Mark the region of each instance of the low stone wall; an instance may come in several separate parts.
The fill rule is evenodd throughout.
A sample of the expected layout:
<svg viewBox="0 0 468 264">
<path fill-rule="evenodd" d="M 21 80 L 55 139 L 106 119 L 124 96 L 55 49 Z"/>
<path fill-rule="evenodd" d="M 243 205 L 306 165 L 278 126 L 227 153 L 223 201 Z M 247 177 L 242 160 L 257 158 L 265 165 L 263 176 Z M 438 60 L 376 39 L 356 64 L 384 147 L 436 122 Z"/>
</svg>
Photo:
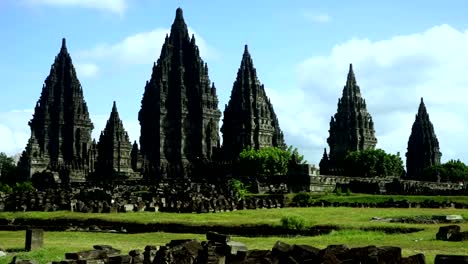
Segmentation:
<svg viewBox="0 0 468 264">
<path fill-rule="evenodd" d="M 91 213 L 107 213 L 137 211 L 192 213 L 224 212 L 247 209 L 280 208 L 286 206 L 284 195 L 261 196 L 244 199 L 237 198 L 229 189 L 210 184 L 188 183 L 161 183 L 153 186 L 138 185 L 128 186 L 123 185 L 108 189 L 84 186 L 66 190 L 62 189 L 16 193 L 9 195 L 0 195 L 0 211 L 47 211 L 66 210 Z"/>
<path fill-rule="evenodd" d="M 465 185 L 458 183 L 444 183 L 430 182 L 407 180 L 403 180 L 397 177 L 372 177 L 368 178 L 360 177 L 332 176 L 328 175 L 315 175 L 311 176 L 303 176 L 302 181 L 298 181 L 297 184 L 289 184 L 292 191 L 327 192 L 333 192 L 338 186 L 344 191 L 348 189 L 353 192 L 358 193 L 383 194 L 427 195 L 464 195 L 468 194 L 468 191 Z"/>
</svg>

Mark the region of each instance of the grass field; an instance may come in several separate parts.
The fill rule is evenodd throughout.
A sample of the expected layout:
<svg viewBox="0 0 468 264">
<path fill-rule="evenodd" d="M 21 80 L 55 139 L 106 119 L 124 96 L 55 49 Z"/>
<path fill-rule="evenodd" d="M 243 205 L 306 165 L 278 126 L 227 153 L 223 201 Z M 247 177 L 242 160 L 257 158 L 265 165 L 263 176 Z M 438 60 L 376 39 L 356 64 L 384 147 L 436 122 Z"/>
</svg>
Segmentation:
<svg viewBox="0 0 468 264">
<path fill-rule="evenodd" d="M 308 226 L 328 224 L 346 228 L 326 235 L 311 237 L 302 236 L 292 237 L 233 237 L 234 240 L 246 243 L 249 249 L 270 249 L 277 240 L 293 244 L 308 244 L 316 247 L 323 248 L 331 244 L 346 244 L 351 247 L 372 245 L 381 246 L 385 245 L 402 247 L 404 256 L 419 253 L 425 254 L 428 263 L 432 263 L 436 254 L 457 254 L 468 255 L 468 242 L 447 242 L 435 240 L 435 235 L 442 224 L 407 224 L 370 222 L 371 217 L 385 217 L 408 216 L 454 214 L 459 214 L 468 220 L 468 210 L 446 209 L 400 209 L 390 208 L 386 209 L 376 208 L 333 208 L 291 208 L 260 210 L 248 210 L 211 214 L 138 213 L 108 214 L 90 214 L 63 212 L 0 213 L 0 217 L 9 219 L 18 218 L 48 219 L 55 218 L 78 219 L 97 218 L 119 222 L 156 223 L 179 223 L 189 225 L 223 225 L 260 224 L 279 225 L 281 217 L 293 215 L 298 215 L 306 218 Z M 63 259 L 66 252 L 89 249 L 95 244 L 109 244 L 125 253 L 134 248 L 143 249 L 145 245 L 151 244 L 160 245 L 167 243 L 172 239 L 193 238 L 204 240 L 204 235 L 194 234 L 153 233 L 133 234 L 118 234 L 74 232 L 45 232 L 45 248 L 30 253 L 22 252 L 14 252 L 22 257 L 39 260 L 42 264 L 49 261 Z M 0 231 L 0 245 L 10 251 L 20 251 L 24 246 L 25 231 Z M 387 234 L 383 232 L 364 231 L 359 228 L 374 228 L 378 230 L 381 227 L 417 227 L 425 230 L 407 234 Z M 0 264 L 7 263 L 11 260 L 11 255 L 0 259 Z M 460 223 L 462 230 L 468 231 L 468 223 Z"/>
</svg>

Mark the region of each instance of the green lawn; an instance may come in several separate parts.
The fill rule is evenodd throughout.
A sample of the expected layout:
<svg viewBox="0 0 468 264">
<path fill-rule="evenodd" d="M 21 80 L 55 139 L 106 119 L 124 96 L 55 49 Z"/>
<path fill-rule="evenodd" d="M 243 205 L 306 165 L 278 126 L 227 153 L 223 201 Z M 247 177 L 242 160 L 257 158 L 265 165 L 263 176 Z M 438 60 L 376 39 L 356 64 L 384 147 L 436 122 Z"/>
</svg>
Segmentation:
<svg viewBox="0 0 468 264">
<path fill-rule="evenodd" d="M 38 218 L 45 219 L 56 218 L 79 219 L 95 218 L 121 222 L 154 223 L 180 223 L 190 225 L 219 225 L 262 224 L 279 225 L 281 217 L 288 215 L 299 215 L 307 219 L 309 225 L 322 225 L 326 224 L 335 225 L 347 229 L 333 232 L 327 235 L 312 237 L 299 236 L 290 238 L 282 237 L 234 237 L 234 240 L 246 243 L 249 249 L 270 249 L 277 240 L 293 244 L 307 244 L 321 248 L 331 244 L 346 244 L 351 247 L 372 245 L 381 246 L 385 245 L 402 247 L 404 256 L 419 253 L 425 254 L 428 263 L 432 263 L 436 254 L 459 254 L 468 255 L 468 242 L 444 242 L 435 240 L 435 235 L 441 225 L 413 224 L 379 223 L 369 221 L 373 216 L 384 217 L 430 215 L 459 214 L 468 220 L 468 210 L 442 209 L 350 208 L 343 207 L 337 208 L 328 208 L 291 208 L 260 210 L 248 210 L 210 214 L 140 213 L 100 214 L 92 214 L 61 212 L 0 213 L 0 218 Z M 50 261 L 63 259 L 66 252 L 89 249 L 95 244 L 108 244 L 120 249 L 125 253 L 134 248 L 143 249 L 145 245 L 153 244 L 158 245 L 165 244 L 172 239 L 193 238 L 204 240 L 204 235 L 194 234 L 155 233 L 133 234 L 86 233 L 82 232 L 45 232 L 45 245 L 43 249 L 29 253 L 22 252 L 12 253 L 28 258 L 36 259 L 43 263 Z M 24 248 L 25 231 L 0 231 L 0 246 L 13 251 Z M 375 228 L 388 227 L 414 227 L 423 228 L 423 231 L 407 234 L 386 234 L 382 232 L 375 232 L 363 231 L 358 228 Z M 11 260 L 10 256 L 5 258 L 0 258 L 0 264 L 7 263 Z M 460 223 L 463 231 L 468 231 L 468 223 Z"/>
</svg>

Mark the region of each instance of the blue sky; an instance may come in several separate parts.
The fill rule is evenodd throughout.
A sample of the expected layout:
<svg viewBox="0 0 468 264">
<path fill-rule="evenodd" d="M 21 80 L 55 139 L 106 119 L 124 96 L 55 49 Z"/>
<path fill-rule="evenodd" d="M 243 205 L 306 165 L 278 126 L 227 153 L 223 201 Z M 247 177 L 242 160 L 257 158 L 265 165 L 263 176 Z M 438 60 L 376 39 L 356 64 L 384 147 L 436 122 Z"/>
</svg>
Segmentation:
<svg viewBox="0 0 468 264">
<path fill-rule="evenodd" d="M 203 58 L 208 64 L 210 78 L 217 86 L 221 112 L 228 100 L 242 55 L 244 44 L 248 44 L 260 81 L 265 84 L 288 144 L 297 146 L 311 164 L 318 164 L 328 136 L 329 120 L 334 113 L 345 82 L 349 63 L 353 63 L 358 83 L 375 123 L 379 147 L 393 153 L 400 152 L 403 160 L 420 97 L 424 99 L 440 143 L 443 161 L 456 158 L 468 163 L 467 141 L 464 136 L 468 131 L 468 110 L 465 106 L 468 83 L 468 24 L 466 17 L 467 1 L 388 1 L 382 4 L 375 1 L 242 1 L 85 0 L 0 0 L 0 85 L 2 93 L 0 100 L 0 150 L 11 155 L 23 150 L 30 133 L 27 124 L 44 82 L 64 37 L 76 68 L 95 128 L 93 134 L 96 139 L 109 116 L 114 99 L 132 141 L 139 138 L 138 113 L 145 83 L 150 77 L 153 62 L 158 59 L 163 39 L 172 24 L 177 6 L 183 7 L 186 24 L 195 35 Z"/>
</svg>

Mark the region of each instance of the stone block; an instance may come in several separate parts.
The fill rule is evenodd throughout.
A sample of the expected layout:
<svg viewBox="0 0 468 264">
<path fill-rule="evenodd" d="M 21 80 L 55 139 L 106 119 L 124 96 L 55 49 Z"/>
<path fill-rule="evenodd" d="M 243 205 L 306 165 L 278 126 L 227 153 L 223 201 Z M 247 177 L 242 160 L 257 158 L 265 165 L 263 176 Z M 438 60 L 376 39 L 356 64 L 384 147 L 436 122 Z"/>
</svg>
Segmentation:
<svg viewBox="0 0 468 264">
<path fill-rule="evenodd" d="M 226 243 L 230 241 L 230 236 L 228 235 L 218 234 L 220 233 L 210 231 L 206 234 L 206 238 L 209 242 L 210 241 L 221 243 Z"/>
<path fill-rule="evenodd" d="M 40 248 L 43 246 L 43 242 L 44 230 L 40 229 L 27 229 L 26 232 L 25 251 L 29 251 Z"/>
<path fill-rule="evenodd" d="M 426 263 L 424 254 L 420 254 L 422 253 L 418 254 L 403 258 L 402 259 L 401 263 L 404 264 L 424 264 Z"/>
<path fill-rule="evenodd" d="M 434 264 L 468 264 L 468 256 L 454 255 L 436 255 L 435 259 Z"/>
<path fill-rule="evenodd" d="M 452 235 L 452 234 L 459 233 L 461 229 L 460 226 L 456 225 L 450 225 L 448 226 L 444 226 L 440 227 L 438 232 L 436 235 L 436 239 L 439 240 L 448 241 Z"/>
</svg>

